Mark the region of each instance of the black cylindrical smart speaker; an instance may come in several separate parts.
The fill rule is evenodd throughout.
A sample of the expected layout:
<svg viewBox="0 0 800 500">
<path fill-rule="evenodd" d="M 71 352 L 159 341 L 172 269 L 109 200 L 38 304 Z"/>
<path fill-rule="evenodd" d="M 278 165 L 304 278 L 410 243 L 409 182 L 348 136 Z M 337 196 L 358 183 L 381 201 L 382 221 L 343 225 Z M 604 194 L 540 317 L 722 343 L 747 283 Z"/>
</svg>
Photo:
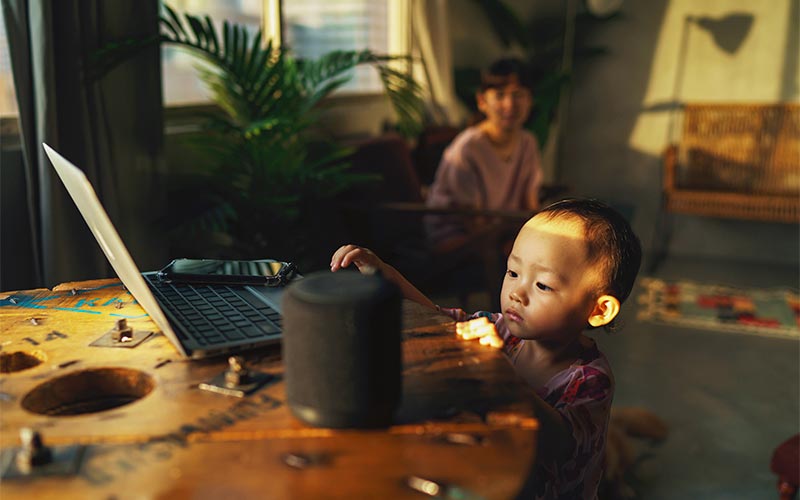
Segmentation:
<svg viewBox="0 0 800 500">
<path fill-rule="evenodd" d="M 401 294 L 396 286 L 378 275 L 364 275 L 346 269 L 335 273 L 324 271 L 311 274 L 289 286 L 283 298 L 283 353 L 287 399 L 291 410 L 296 417 L 313 426 L 339 428 L 369 428 L 389 426 L 399 405 L 401 394 Z"/>
</svg>

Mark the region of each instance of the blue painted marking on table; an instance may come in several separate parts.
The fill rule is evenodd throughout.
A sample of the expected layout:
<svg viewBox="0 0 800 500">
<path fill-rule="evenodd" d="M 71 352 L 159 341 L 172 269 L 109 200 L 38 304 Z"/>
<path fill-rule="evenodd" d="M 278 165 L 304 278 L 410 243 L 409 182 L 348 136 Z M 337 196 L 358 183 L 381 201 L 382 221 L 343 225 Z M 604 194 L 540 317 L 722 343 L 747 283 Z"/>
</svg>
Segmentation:
<svg viewBox="0 0 800 500">
<path fill-rule="evenodd" d="M 85 308 L 106 307 L 112 304 L 126 302 L 118 297 L 114 297 L 101 304 L 96 303 L 102 298 L 98 297 L 88 298 L 80 296 L 73 307 L 57 307 L 40 304 L 43 302 L 74 296 L 97 290 L 113 287 L 124 288 L 123 284 L 110 284 L 88 289 L 84 289 L 78 290 L 76 294 L 71 290 L 56 295 L 44 296 L 35 296 L 23 294 L 17 294 L 0 300 L 0 307 L 6 307 L 10 306 L 23 308 L 48 309 L 98 315 L 100 314 L 131 319 L 148 317 L 148 314 L 122 314 L 118 312 L 108 312 L 92 310 Z M 132 304 L 139 304 L 134 298 Z M 125 293 L 130 297 L 130 293 L 125 289 Z"/>
</svg>

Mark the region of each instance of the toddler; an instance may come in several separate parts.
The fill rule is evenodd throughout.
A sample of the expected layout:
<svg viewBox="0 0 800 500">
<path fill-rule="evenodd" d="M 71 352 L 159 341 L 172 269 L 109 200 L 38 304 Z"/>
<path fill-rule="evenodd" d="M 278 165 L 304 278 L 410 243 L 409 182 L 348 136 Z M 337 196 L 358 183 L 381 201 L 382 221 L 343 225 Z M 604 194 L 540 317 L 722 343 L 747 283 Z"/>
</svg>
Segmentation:
<svg viewBox="0 0 800 500">
<path fill-rule="evenodd" d="M 614 378 L 608 362 L 593 340 L 583 334 L 586 329 L 611 326 L 632 288 L 641 263 L 641 246 L 627 221 L 613 209 L 595 200 L 568 199 L 555 203 L 541 210 L 522 227 L 514 242 L 502 288 L 500 313 L 480 312 L 470 315 L 461 310 L 438 307 L 392 267 L 367 249 L 352 245 L 343 246 L 334 253 L 331 264 L 332 271 L 354 264 L 362 273 L 378 271 L 400 287 L 405 297 L 449 315 L 460 322 L 486 317 L 495 327 L 488 329 L 466 329 L 465 336 L 487 337 L 481 342 L 500 345 L 519 375 L 536 390 L 537 416 L 547 431 L 540 434 L 533 496 L 540 498 L 595 498 L 602 473 L 604 450 L 614 387 Z"/>
</svg>

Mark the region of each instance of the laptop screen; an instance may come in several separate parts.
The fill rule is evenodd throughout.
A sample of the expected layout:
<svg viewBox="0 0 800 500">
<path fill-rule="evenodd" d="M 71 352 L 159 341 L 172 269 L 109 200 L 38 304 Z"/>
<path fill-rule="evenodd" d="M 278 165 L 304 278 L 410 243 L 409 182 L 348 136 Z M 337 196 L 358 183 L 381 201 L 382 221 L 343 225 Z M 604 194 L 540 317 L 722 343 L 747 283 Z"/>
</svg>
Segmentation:
<svg viewBox="0 0 800 500">
<path fill-rule="evenodd" d="M 118 276 L 125 286 L 182 356 L 187 357 L 187 352 L 181 344 L 143 278 L 140 271 L 129 253 L 99 200 L 91 184 L 81 170 L 43 142 L 44 149 L 59 176 L 104 253 Z"/>
</svg>

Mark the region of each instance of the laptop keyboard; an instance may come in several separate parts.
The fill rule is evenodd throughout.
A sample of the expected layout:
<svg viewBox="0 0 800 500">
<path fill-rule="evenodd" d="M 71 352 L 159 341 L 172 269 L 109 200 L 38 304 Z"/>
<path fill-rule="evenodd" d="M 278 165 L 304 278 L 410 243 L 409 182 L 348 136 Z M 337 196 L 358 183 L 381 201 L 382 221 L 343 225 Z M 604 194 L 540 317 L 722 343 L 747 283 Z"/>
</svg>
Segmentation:
<svg viewBox="0 0 800 500">
<path fill-rule="evenodd" d="M 281 333 L 281 315 L 270 306 L 254 298 L 250 301 L 244 299 L 239 293 L 246 295 L 248 292 L 223 285 L 197 285 L 165 283 L 157 279 L 147 279 L 148 284 L 163 308 L 174 316 L 174 320 L 182 326 L 201 345 L 206 346 L 246 340 L 263 338 Z M 177 335 L 185 337 L 184 333 L 177 329 Z"/>
</svg>

